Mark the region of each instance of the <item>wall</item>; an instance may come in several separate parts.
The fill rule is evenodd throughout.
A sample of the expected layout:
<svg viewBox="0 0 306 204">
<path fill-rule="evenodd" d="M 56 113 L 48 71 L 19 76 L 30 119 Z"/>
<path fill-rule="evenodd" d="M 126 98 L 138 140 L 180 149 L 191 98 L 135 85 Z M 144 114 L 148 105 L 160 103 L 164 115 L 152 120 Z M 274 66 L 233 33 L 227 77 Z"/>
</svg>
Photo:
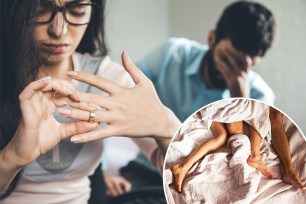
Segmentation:
<svg viewBox="0 0 306 204">
<path fill-rule="evenodd" d="M 113 59 L 120 60 L 119 55 L 124 48 L 134 60 L 140 59 L 146 53 L 159 45 L 171 36 L 184 37 L 190 38 L 205 43 L 209 30 L 213 28 L 222 11 L 225 6 L 234 1 L 226 0 L 136 0 L 107 0 L 107 38 Z M 306 70 L 304 67 L 306 63 L 306 45 L 304 39 L 306 35 L 306 24 L 302 22 L 306 17 L 306 0 L 256 0 L 267 6 L 274 13 L 277 24 L 277 34 L 272 48 L 267 54 L 264 60 L 256 69 L 270 85 L 275 92 L 277 99 L 275 105 L 289 115 L 300 127 L 306 133 L 306 93 L 305 95 L 306 84 L 304 79 L 306 76 Z"/>
<path fill-rule="evenodd" d="M 306 31 L 306 25 L 304 21 L 306 18 L 306 0 L 268 0 L 259 0 L 257 1 L 267 6 L 275 15 L 277 26 L 277 34 L 272 48 L 267 54 L 260 65 L 255 68 L 271 86 L 275 92 L 276 96 L 276 106 L 289 115 L 298 125 L 306 134 L 306 92 L 305 94 L 306 86 L 305 80 L 306 74 L 306 45 L 305 41 Z M 207 35 L 210 29 L 214 27 L 225 6 L 234 1 L 224 0 L 193 0 L 189 1 L 181 0 L 170 0 L 170 7 L 171 11 L 170 16 L 170 35 L 191 38 L 206 44 Z"/>
<path fill-rule="evenodd" d="M 124 49 L 133 60 L 137 60 L 144 56 L 144 54 L 166 40 L 169 35 L 169 0 L 107 0 L 106 9 L 106 38 L 110 52 L 111 57 L 121 63 L 120 56 L 121 53 Z"/>
<path fill-rule="evenodd" d="M 286 113 L 295 121 L 306 135 L 306 86 L 305 80 L 306 74 L 306 56 L 305 58 L 306 50 L 306 45 L 305 41 L 306 33 L 306 24 L 304 20 L 306 19 L 306 0 L 294 0 L 290 1 L 284 0 L 275 0 L 265 1 L 261 0 L 260 2 L 265 3 L 274 12 L 278 27 L 275 42 L 271 51 L 260 67 L 258 67 L 258 72 L 262 74 L 271 85 L 277 97 L 276 106 L 278 107 Z"/>
</svg>

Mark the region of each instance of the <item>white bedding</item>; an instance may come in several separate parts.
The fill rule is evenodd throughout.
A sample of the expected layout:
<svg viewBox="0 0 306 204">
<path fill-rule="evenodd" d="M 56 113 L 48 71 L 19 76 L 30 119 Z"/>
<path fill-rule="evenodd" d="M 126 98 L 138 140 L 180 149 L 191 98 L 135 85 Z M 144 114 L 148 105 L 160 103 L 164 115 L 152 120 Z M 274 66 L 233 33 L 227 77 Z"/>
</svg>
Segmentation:
<svg viewBox="0 0 306 204">
<path fill-rule="evenodd" d="M 169 148 L 167 154 L 164 175 L 164 185 L 167 198 L 169 203 L 266 203 L 306 203 L 306 193 L 290 185 L 283 183 L 281 179 L 282 171 L 279 159 L 271 146 L 271 139 L 269 115 L 269 106 L 257 101 L 246 99 L 236 99 L 215 103 L 203 109 L 187 120 L 177 134 Z M 177 193 L 174 187 L 174 180 L 170 169 L 172 165 L 183 160 L 204 141 L 213 136 L 210 127 L 212 121 L 216 121 L 228 123 L 241 120 L 245 121 L 251 125 L 259 132 L 263 139 L 261 146 L 261 155 L 265 164 L 270 168 L 278 179 L 269 179 L 264 176 L 257 170 L 247 165 L 246 161 L 250 152 L 250 143 L 248 137 L 244 135 L 234 136 L 229 139 L 228 145 L 221 148 L 217 151 L 207 155 L 190 169 L 186 176 L 181 194 Z M 306 182 L 306 143 L 301 132 L 297 128 L 288 118 L 284 116 L 283 124 L 288 137 L 293 164 L 296 168 L 296 171 L 304 183 Z"/>
</svg>

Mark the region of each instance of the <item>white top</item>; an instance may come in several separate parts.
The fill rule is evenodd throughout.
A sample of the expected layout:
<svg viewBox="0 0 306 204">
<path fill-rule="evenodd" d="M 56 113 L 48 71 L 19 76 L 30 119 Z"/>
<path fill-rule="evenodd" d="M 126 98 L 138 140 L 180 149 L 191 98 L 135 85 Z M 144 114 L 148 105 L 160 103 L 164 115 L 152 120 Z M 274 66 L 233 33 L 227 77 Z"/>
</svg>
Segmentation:
<svg viewBox="0 0 306 204">
<path fill-rule="evenodd" d="M 18 185 L 12 194 L 4 200 L 0 202 L 0 204 L 7 204 L 38 203 L 42 204 L 46 203 L 51 204 L 86 204 L 90 195 L 90 183 L 88 176 L 93 174 L 100 161 L 102 152 L 103 140 L 81 144 L 77 144 L 71 143 L 69 139 L 63 141 L 52 150 L 43 155 L 26 167 Z M 74 53 L 73 60 L 74 70 L 86 72 L 101 76 L 115 82 L 120 85 L 127 87 L 133 87 L 134 83 L 130 75 L 125 71 L 123 67 L 113 61 L 107 56 L 102 59 L 85 54 Z M 161 168 L 163 160 L 161 152 L 157 149 L 157 145 L 151 139 L 136 139 L 142 150 L 145 146 L 145 153 L 149 158 L 154 158 L 152 162 L 156 164 Z M 80 92 L 89 92 L 107 95 L 96 88 L 83 83 L 76 83 L 77 87 Z M 58 121 L 64 123 L 71 122 L 71 119 L 63 118 L 56 110 L 54 114 Z"/>
</svg>

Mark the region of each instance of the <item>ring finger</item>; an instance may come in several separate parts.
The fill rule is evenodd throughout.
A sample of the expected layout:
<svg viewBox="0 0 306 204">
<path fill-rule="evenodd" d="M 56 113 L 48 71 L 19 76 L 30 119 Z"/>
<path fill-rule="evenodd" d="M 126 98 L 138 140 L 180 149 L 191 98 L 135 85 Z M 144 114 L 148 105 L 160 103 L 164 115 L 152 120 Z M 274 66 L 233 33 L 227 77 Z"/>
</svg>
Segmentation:
<svg viewBox="0 0 306 204">
<path fill-rule="evenodd" d="M 59 108 L 58 111 L 63 117 L 65 117 L 83 121 L 96 122 L 109 122 L 111 118 L 109 116 L 108 112 L 104 110 L 100 109 L 99 111 L 87 111 L 76 109 L 63 108 Z"/>
</svg>

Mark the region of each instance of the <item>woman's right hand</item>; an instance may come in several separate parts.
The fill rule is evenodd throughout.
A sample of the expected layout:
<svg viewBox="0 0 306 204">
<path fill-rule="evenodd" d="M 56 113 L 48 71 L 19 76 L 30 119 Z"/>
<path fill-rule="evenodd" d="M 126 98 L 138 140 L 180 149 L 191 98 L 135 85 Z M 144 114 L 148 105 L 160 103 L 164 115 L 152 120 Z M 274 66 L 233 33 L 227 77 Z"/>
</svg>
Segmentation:
<svg viewBox="0 0 306 204">
<path fill-rule="evenodd" d="M 90 123 L 85 121 L 63 124 L 57 122 L 53 116 L 53 113 L 56 107 L 65 105 L 70 103 L 78 103 L 78 99 L 77 92 L 72 83 L 66 82 L 64 86 L 62 81 L 49 78 L 43 78 L 43 79 L 30 83 L 22 92 L 19 97 L 22 118 L 13 138 L 12 139 L 5 149 L 10 156 L 8 157 L 15 167 L 23 167 L 35 160 L 40 155 L 45 153 L 52 148 L 63 139 L 69 136 L 87 132 L 98 126 L 98 123 Z M 54 98 L 56 93 L 61 95 L 60 100 Z"/>
</svg>

